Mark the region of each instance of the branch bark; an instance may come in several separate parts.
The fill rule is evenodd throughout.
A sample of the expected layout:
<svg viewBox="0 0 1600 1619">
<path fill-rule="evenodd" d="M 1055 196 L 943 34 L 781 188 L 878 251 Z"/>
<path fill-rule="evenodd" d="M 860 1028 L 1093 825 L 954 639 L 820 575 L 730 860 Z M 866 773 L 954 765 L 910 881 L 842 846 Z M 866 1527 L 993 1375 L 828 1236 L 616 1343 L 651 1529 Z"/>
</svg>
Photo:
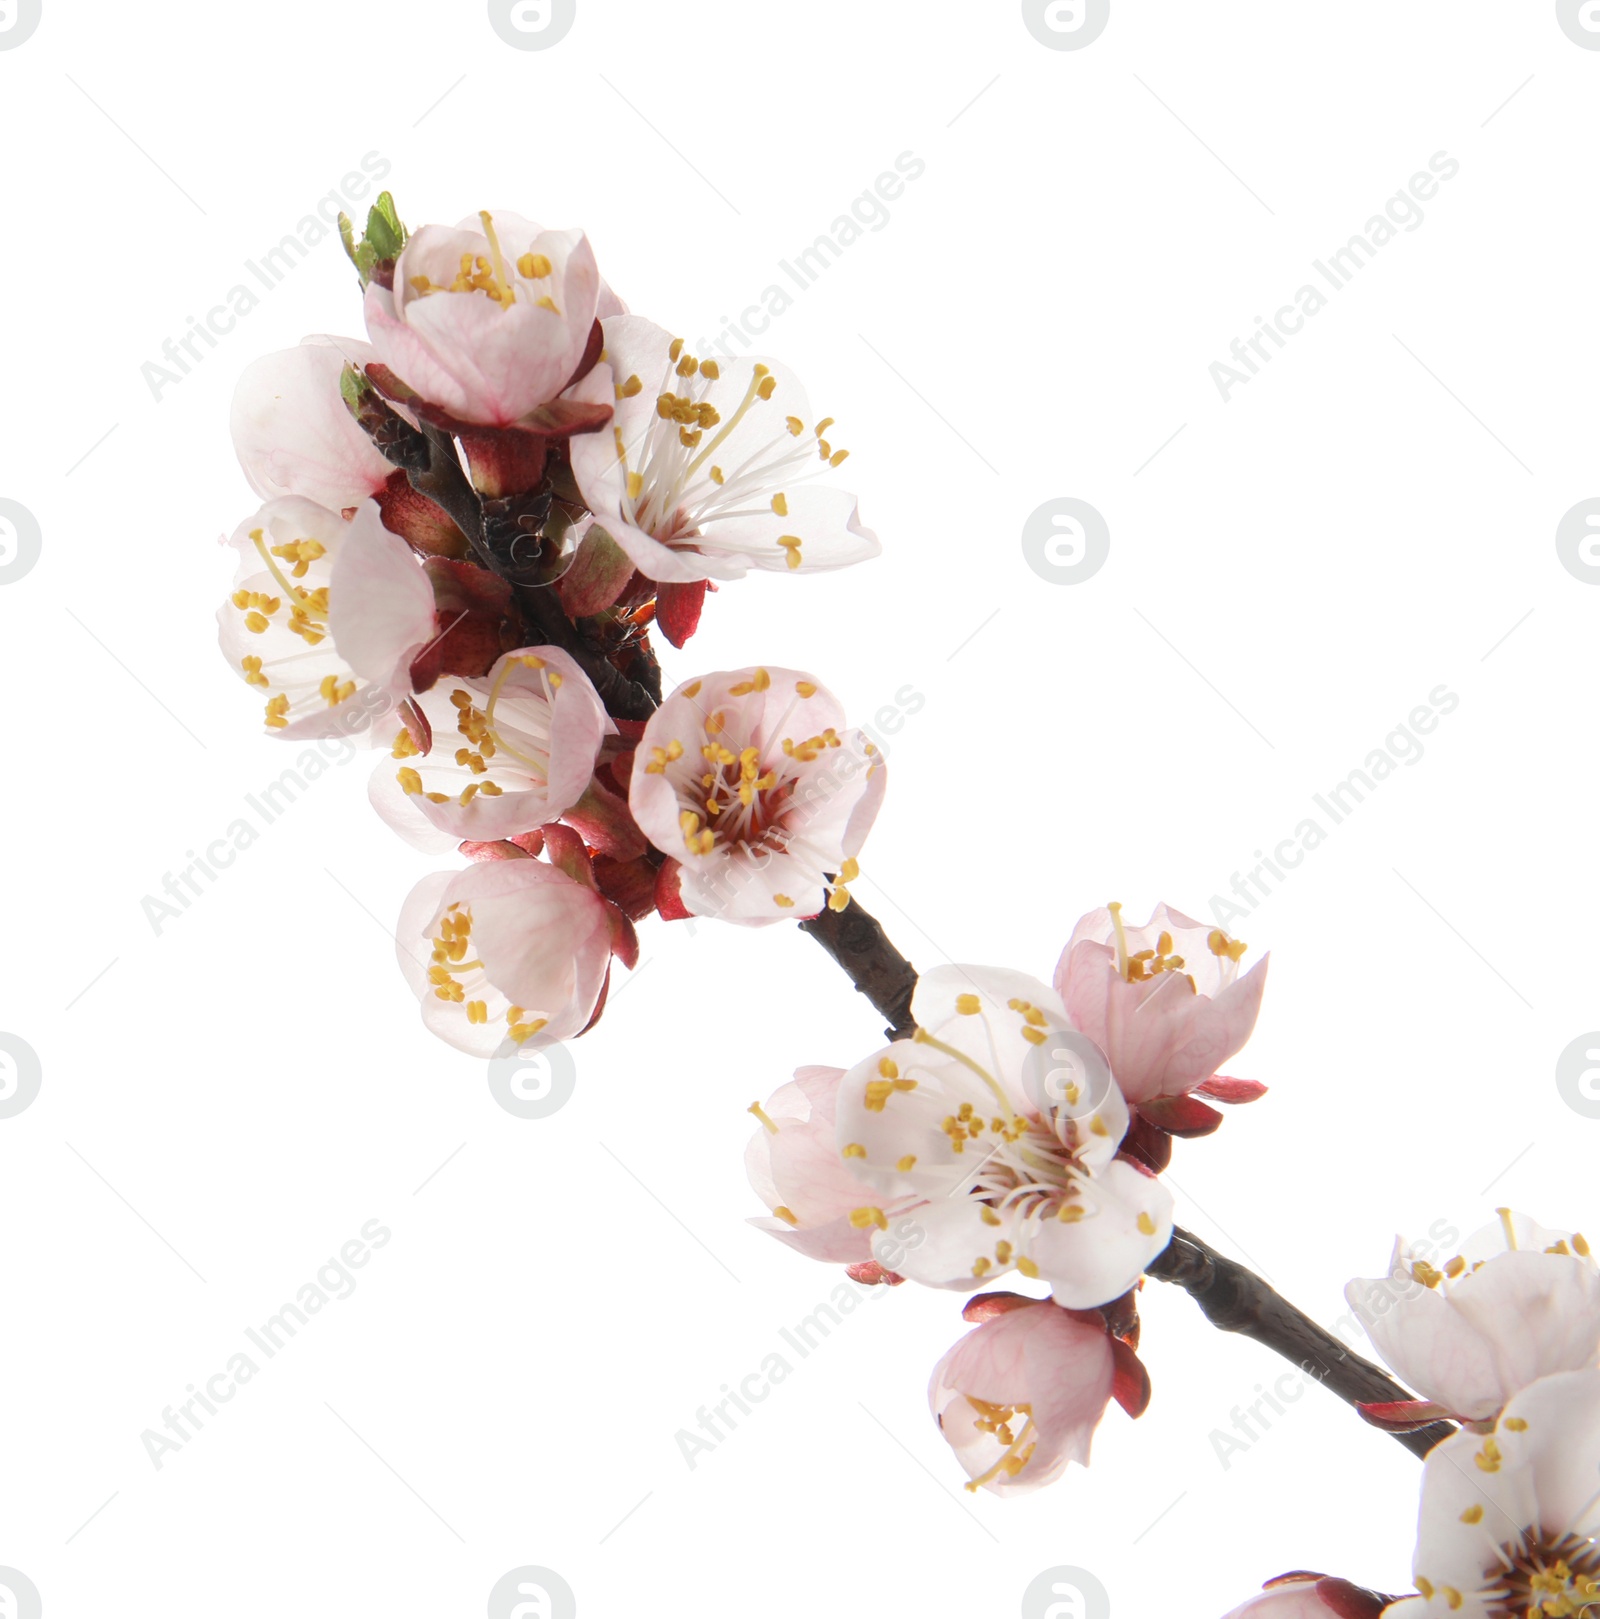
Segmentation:
<svg viewBox="0 0 1600 1619">
<path fill-rule="evenodd" d="M 1347 1403 L 1401 1401 L 1413 1398 L 1410 1392 L 1281 1297 L 1269 1284 L 1245 1267 L 1221 1255 L 1191 1233 L 1175 1228 L 1171 1244 L 1147 1269 L 1152 1278 L 1176 1284 L 1190 1294 L 1208 1320 L 1222 1331 L 1239 1332 L 1279 1354 Z M 1412 1433 L 1391 1436 L 1420 1458 L 1456 1430 L 1443 1421 Z"/>
<path fill-rule="evenodd" d="M 916 970 L 889 940 L 882 926 L 853 896 L 850 905 L 840 913 L 824 909 L 818 916 L 800 924 L 800 930 L 812 936 L 845 972 L 855 987 L 888 1022 L 887 1037 L 892 1040 L 910 1038 L 915 1028 L 910 1007 L 918 976 Z"/>
<path fill-rule="evenodd" d="M 646 687 L 622 674 L 569 620 L 553 590 L 547 587 L 514 585 L 516 599 L 527 625 L 542 641 L 567 651 L 587 674 L 613 717 L 647 721 L 660 702 Z M 461 467 L 451 437 L 425 423 L 421 428 L 431 451 L 426 467 L 407 467 L 407 478 L 414 488 L 442 507 L 467 537 L 480 563 L 495 571 L 496 561 L 485 543 L 482 502 Z"/>
</svg>

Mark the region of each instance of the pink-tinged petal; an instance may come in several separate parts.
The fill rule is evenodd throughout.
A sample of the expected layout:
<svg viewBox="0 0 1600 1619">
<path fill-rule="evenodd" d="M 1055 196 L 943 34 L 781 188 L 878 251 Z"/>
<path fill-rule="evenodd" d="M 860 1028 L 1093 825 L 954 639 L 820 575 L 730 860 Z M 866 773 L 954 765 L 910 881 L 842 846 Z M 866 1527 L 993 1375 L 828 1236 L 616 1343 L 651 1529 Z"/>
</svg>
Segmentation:
<svg viewBox="0 0 1600 1619">
<path fill-rule="evenodd" d="M 970 1477 L 969 1489 L 981 1487 L 1000 1495 L 1024 1493 L 1057 1479 L 1070 1462 L 1088 1465 L 1093 1434 L 1107 1408 L 1114 1379 L 1110 1339 L 1103 1329 L 1083 1324 L 1049 1302 L 1018 1308 L 987 1321 L 959 1341 L 934 1369 L 929 1388 L 930 1406 L 941 1431 Z M 1003 1420 L 1009 1437 L 995 1432 L 997 1420 Z"/>
<path fill-rule="evenodd" d="M 1024 1032 L 1069 1027 L 1065 1006 L 1047 985 L 1028 975 L 1007 969 L 983 966 L 952 965 L 933 968 L 921 975 L 911 1003 L 916 1025 L 953 1047 L 991 1073 L 1008 1092 L 1013 1107 L 1026 1111 L 1036 1106 L 1022 1079 L 1043 1043 Z M 1013 1002 L 1036 1009 L 1046 1020 L 1042 1024 L 1031 1021 Z"/>
<path fill-rule="evenodd" d="M 846 490 L 830 486 L 807 486 L 786 494 L 787 515 L 764 512 L 723 521 L 711 528 L 701 543 L 708 562 L 714 557 L 726 558 L 726 567 L 741 559 L 740 572 L 748 565 L 769 572 L 821 573 L 835 571 L 882 555 L 882 546 L 876 534 L 861 524 L 857 497 Z M 781 546 L 779 540 L 790 535 L 802 541 L 798 548 Z M 791 552 L 798 558 L 798 564 L 789 562 Z"/>
<path fill-rule="evenodd" d="M 982 1206 L 965 1198 L 948 1198 L 921 1205 L 894 1222 L 901 1229 L 881 1229 L 873 1232 L 872 1256 L 909 1279 L 939 1289 L 972 1292 L 1007 1268 L 995 1259 L 997 1244 L 1016 1235 L 1016 1223 L 1003 1217 L 997 1225 L 985 1221 Z"/>
<path fill-rule="evenodd" d="M 594 891 L 540 860 L 476 863 L 461 871 L 425 878 L 407 901 L 396 936 L 401 964 L 414 991 L 420 994 L 425 1024 L 442 1038 L 473 1055 L 490 1056 L 513 1038 L 519 1043 L 535 1037 L 546 1042 L 570 1038 L 588 1027 L 604 992 L 611 960 L 610 908 Z M 443 947 L 453 936 L 459 948 L 453 957 Z M 484 1008 L 484 1016 L 473 1017 L 473 1006 Z"/>
<path fill-rule="evenodd" d="M 394 469 L 355 421 L 340 395 L 340 377 L 347 360 L 341 348 L 310 340 L 299 347 L 263 356 L 248 366 L 239 379 L 232 403 L 231 428 L 235 450 L 252 489 L 265 500 L 288 495 L 302 496 L 336 512 L 356 506 L 383 488 Z M 371 350 L 353 340 L 343 341 L 371 358 Z"/>
<path fill-rule="evenodd" d="M 1030 1257 L 1062 1306 L 1083 1310 L 1107 1303 L 1128 1291 L 1172 1239 L 1173 1200 L 1164 1183 L 1119 1160 L 1108 1164 L 1083 1191 L 1081 1202 L 1086 1214 L 1075 1220 L 1042 1218 L 1019 1245 Z"/>
<path fill-rule="evenodd" d="M 795 1233 L 845 1219 L 855 1209 L 874 1202 L 873 1188 L 852 1174 L 836 1142 L 836 1109 L 839 1086 L 845 1070 L 825 1067 L 799 1068 L 793 1081 L 779 1088 L 763 1107 L 764 1121 L 747 1146 L 746 1170 L 754 1188 L 772 1210 L 782 1208 L 793 1218 L 779 1222 Z M 868 1240 L 865 1231 L 857 1233 L 858 1258 L 867 1258 Z"/>
<path fill-rule="evenodd" d="M 870 1231 L 853 1226 L 846 1216 L 816 1226 L 799 1228 L 793 1227 L 779 1217 L 749 1219 L 750 1225 L 771 1235 L 781 1242 L 807 1257 L 824 1263 L 850 1265 L 871 1262 Z"/>
<path fill-rule="evenodd" d="M 397 693 L 397 701 L 409 693 L 409 665 L 416 652 L 434 637 L 434 591 L 420 562 L 407 544 L 384 527 L 376 505 L 368 501 L 359 508 L 331 571 L 328 624 L 338 650 L 357 676 L 377 687 Z"/>
</svg>

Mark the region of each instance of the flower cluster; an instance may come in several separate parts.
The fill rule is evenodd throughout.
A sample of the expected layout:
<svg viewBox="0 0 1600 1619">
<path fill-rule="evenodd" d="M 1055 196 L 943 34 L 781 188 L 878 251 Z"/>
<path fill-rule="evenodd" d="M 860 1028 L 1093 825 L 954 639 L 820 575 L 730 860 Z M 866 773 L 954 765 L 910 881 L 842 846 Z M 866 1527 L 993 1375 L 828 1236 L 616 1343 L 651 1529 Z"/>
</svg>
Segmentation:
<svg viewBox="0 0 1600 1619">
<path fill-rule="evenodd" d="M 915 1032 L 868 1055 L 851 1069 L 807 1068 L 753 1112 L 762 1125 L 746 1152 L 748 1176 L 772 1213 L 755 1223 L 809 1257 L 847 1265 L 858 1279 L 973 1293 L 1012 1273 L 1049 1294 L 982 1293 L 964 1311 L 975 1328 L 937 1365 L 929 1391 L 934 1416 L 975 1489 L 1006 1495 L 1049 1483 L 1073 1460 L 1087 1464 L 1091 1436 L 1113 1397 L 1136 1417 L 1150 1401 L 1150 1382 L 1137 1356 L 1136 1287 L 1172 1237 L 1173 1200 L 1159 1173 L 1170 1159 L 1172 1134 L 1206 1135 L 1222 1117 L 1201 1099 L 1254 1100 L 1265 1088 L 1216 1073 L 1253 1032 L 1267 963 L 1239 976 L 1245 946 L 1162 905 L 1144 928 L 1130 926 L 1114 904 L 1080 921 L 1062 956 L 1053 987 L 1015 971 L 980 966 L 944 966 L 921 976 L 910 1007 Z"/>
<path fill-rule="evenodd" d="M 473 1054 L 577 1036 L 602 1013 L 613 961 L 635 965 L 641 920 L 709 916 L 755 926 L 843 909 L 886 784 L 882 757 L 813 674 L 759 665 L 687 679 L 665 698 L 651 630 L 681 648 L 697 628 L 707 593 L 758 567 L 785 575 L 839 568 L 877 555 L 878 543 L 832 475 L 846 456 L 790 371 L 753 359 L 698 358 L 661 327 L 629 312 L 601 276 L 588 238 L 499 211 L 408 233 L 386 193 L 373 208 L 359 244 L 347 219 L 341 231 L 362 283 L 365 338 L 317 337 L 251 365 L 237 387 L 231 430 L 245 478 L 263 503 L 232 535 L 239 569 L 218 621 L 224 656 L 257 697 L 268 734 L 286 740 L 360 736 L 381 752 L 370 792 L 381 818 L 419 848 L 460 851 L 472 863 L 421 882 L 402 908 L 399 959 L 434 1033 Z"/>
</svg>

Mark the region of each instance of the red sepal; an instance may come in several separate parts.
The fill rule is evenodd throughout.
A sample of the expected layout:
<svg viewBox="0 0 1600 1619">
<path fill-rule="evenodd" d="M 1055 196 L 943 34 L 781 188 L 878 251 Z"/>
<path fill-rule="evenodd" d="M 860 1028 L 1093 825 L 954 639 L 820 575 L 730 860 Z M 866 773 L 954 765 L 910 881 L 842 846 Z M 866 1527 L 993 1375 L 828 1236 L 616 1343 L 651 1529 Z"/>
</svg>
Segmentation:
<svg viewBox="0 0 1600 1619">
<path fill-rule="evenodd" d="M 1134 1350 L 1120 1339 L 1112 1337 L 1110 1341 L 1113 1355 L 1113 1375 L 1112 1396 L 1131 1418 L 1138 1419 L 1148 1408 L 1152 1395 L 1152 1386 L 1148 1371 Z"/>
<path fill-rule="evenodd" d="M 1047 1302 L 1006 1291 L 996 1291 L 973 1296 L 962 1309 L 963 1319 L 970 1323 L 981 1324 L 1017 1309 L 1038 1305 Z"/>
<path fill-rule="evenodd" d="M 564 813 L 564 820 L 578 829 L 591 847 L 618 860 L 627 861 L 642 857 L 650 846 L 633 819 L 626 798 L 613 790 L 597 776 L 593 779 L 580 800 Z"/>
<path fill-rule="evenodd" d="M 598 889 L 592 870 L 587 848 L 582 837 L 574 829 L 559 823 L 551 823 L 542 828 L 548 860 L 566 875 L 597 893 Z"/>
<path fill-rule="evenodd" d="M 1357 1402 L 1357 1409 L 1362 1418 L 1372 1425 L 1390 1433 L 1406 1433 L 1415 1431 L 1442 1420 L 1452 1420 L 1455 1415 L 1445 1407 L 1423 1399 L 1386 1402 Z"/>
<path fill-rule="evenodd" d="M 1136 1108 L 1131 1113 L 1129 1128 L 1123 1140 L 1120 1156 L 1149 1172 L 1158 1174 L 1166 1169 L 1170 1163 L 1172 1154 L 1172 1136 L 1143 1118 Z"/>
<path fill-rule="evenodd" d="M 681 863 L 667 858 L 657 874 L 655 894 L 656 909 L 664 920 L 686 920 L 693 914 L 683 904 L 680 893 Z"/>
<path fill-rule="evenodd" d="M 598 854 L 592 859 L 591 868 L 600 892 L 631 920 L 637 921 L 655 911 L 657 869 L 649 858 L 620 861 L 603 854 Z"/>
<path fill-rule="evenodd" d="M 676 648 L 682 648 L 698 627 L 709 581 L 696 581 L 687 583 L 663 583 L 659 585 L 656 604 L 656 620 L 668 642 Z"/>
<path fill-rule="evenodd" d="M 475 862 L 490 862 L 534 858 L 516 844 L 504 840 L 484 841 L 466 840 L 458 844 L 458 853 Z"/>
<path fill-rule="evenodd" d="M 1364 1588 L 1359 1588 L 1341 1578 L 1323 1577 L 1315 1587 L 1317 1597 L 1340 1619 L 1377 1619 L 1396 1598 L 1381 1595 Z"/>
<path fill-rule="evenodd" d="M 1171 1135 L 1186 1139 L 1203 1137 L 1215 1132 L 1223 1121 L 1223 1115 L 1215 1109 L 1189 1095 L 1173 1097 L 1161 1097 L 1137 1104 L 1137 1110 L 1147 1121 Z"/>
<path fill-rule="evenodd" d="M 898 1273 L 884 1269 L 877 1261 L 870 1260 L 853 1264 L 846 1267 L 846 1273 L 852 1280 L 865 1285 L 899 1286 L 907 1279 Z"/>
<path fill-rule="evenodd" d="M 461 559 L 469 554 L 469 543 L 455 522 L 435 503 L 412 486 L 404 470 L 397 469 L 374 495 L 385 527 L 403 538 L 417 551 L 426 554 Z"/>
<path fill-rule="evenodd" d="M 1256 1101 L 1268 1092 L 1268 1087 L 1261 1082 L 1217 1075 L 1195 1088 L 1195 1094 L 1200 1094 L 1227 1105 L 1239 1105 Z"/>
</svg>

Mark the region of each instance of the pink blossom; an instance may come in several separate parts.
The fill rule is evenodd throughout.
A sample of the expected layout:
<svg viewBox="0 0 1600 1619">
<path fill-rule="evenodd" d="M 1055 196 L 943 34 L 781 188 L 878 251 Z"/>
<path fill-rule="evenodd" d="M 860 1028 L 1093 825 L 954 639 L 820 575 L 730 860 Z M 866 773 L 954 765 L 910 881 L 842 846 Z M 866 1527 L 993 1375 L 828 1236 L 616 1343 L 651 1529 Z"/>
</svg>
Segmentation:
<svg viewBox="0 0 1600 1619">
<path fill-rule="evenodd" d="M 364 501 L 351 521 L 304 498 L 288 497 L 270 501 L 236 530 L 231 542 L 242 558 L 234 588 L 218 615 L 221 647 L 229 662 L 262 697 L 268 731 L 289 739 L 361 732 L 410 695 L 410 664 L 435 635 L 434 591 L 421 564 L 405 542 L 384 527 L 375 504 Z"/>
<path fill-rule="evenodd" d="M 1431 1247 L 1420 1251 L 1397 1238 L 1388 1277 L 1353 1280 L 1345 1295 L 1385 1361 L 1424 1400 L 1442 1408 L 1433 1414 L 1475 1421 L 1492 1420 L 1518 1391 L 1546 1375 L 1594 1367 L 1600 1355 L 1600 1269 L 1582 1235 L 1547 1230 L 1526 1217 L 1503 1208 L 1496 1223 L 1473 1234 L 1457 1254 L 1435 1266 Z"/>
<path fill-rule="evenodd" d="M 434 874 L 417 885 L 404 904 L 397 932 L 399 963 L 421 1004 L 425 1025 L 456 1048 L 480 1056 L 492 1055 L 508 1040 L 520 1045 L 537 1038 L 548 1042 L 572 1037 L 589 1025 L 606 985 L 614 936 L 611 909 L 593 889 L 544 861 L 528 858 L 478 863 L 459 871 Z"/>
<path fill-rule="evenodd" d="M 1112 1397 L 1115 1372 L 1113 1342 L 1103 1324 L 1092 1324 L 1050 1302 L 1018 1302 L 1015 1307 L 989 1318 L 960 1340 L 935 1367 L 929 1386 L 930 1405 L 941 1432 L 969 1476 L 968 1491 L 986 1489 L 997 1495 L 1023 1493 L 1054 1481 L 1072 1461 L 1088 1466 L 1093 1435 Z"/>
<path fill-rule="evenodd" d="M 838 1088 L 837 1145 L 852 1174 L 874 1187 L 875 1196 L 851 1215 L 856 1223 L 873 1230 L 874 1257 L 914 1281 L 948 1290 L 973 1291 L 1013 1269 L 1048 1284 L 1061 1305 L 1094 1308 L 1124 1295 L 1171 1239 L 1172 1199 L 1166 1185 L 1120 1155 L 1130 1116 L 1102 1055 L 1078 1034 L 1061 1035 L 1066 1012 L 1050 988 L 1022 974 L 992 967 L 948 966 L 923 973 L 911 1004 L 917 1035 L 884 1048 L 850 1070 Z M 892 1212 L 907 1210 L 919 1240 L 910 1244 L 891 1224 Z"/>
<path fill-rule="evenodd" d="M 1600 1608 L 1600 1371 L 1589 1369 L 1544 1377 L 1513 1396 L 1490 1434 L 1463 1429 L 1433 1448 L 1425 1460 L 1413 1574 L 1417 1594 L 1386 1609 L 1392 1619 L 1522 1619 L 1533 1614 L 1587 1619 Z"/>
<path fill-rule="evenodd" d="M 1074 1024 L 1106 1053 L 1119 1087 L 1130 1103 L 1138 1105 L 1185 1096 L 1216 1077 L 1219 1067 L 1246 1044 L 1258 1015 L 1269 957 L 1240 978 L 1238 964 L 1245 947 L 1227 936 L 1161 904 L 1144 927 L 1128 926 L 1116 905 L 1090 913 L 1079 922 L 1058 964 L 1054 981 Z"/>
<path fill-rule="evenodd" d="M 482 680 L 446 679 L 415 700 L 428 721 L 433 746 L 423 754 L 408 730 L 397 734 L 391 758 L 379 762 L 372 798 L 381 815 L 403 832 L 420 818 L 456 840 L 489 841 L 509 839 L 561 818 L 583 797 L 591 782 L 602 743 L 616 730 L 591 682 L 569 654 L 555 647 L 528 647 L 501 657 Z"/>
<path fill-rule="evenodd" d="M 845 1070 L 814 1065 L 797 1070 L 793 1080 L 778 1089 L 765 1105 L 750 1108 L 762 1125 L 748 1145 L 745 1162 L 749 1181 L 773 1214 L 751 1222 L 812 1259 L 857 1265 L 871 1260 L 869 1232 L 851 1224 L 850 1213 L 873 1198 L 872 1188 L 852 1174 L 838 1151 L 835 1122 L 838 1088 Z"/>
<path fill-rule="evenodd" d="M 882 801 L 886 772 L 879 751 L 861 732 L 847 729 L 839 701 L 808 675 L 789 669 L 757 667 L 703 676 L 676 689 L 650 719 L 635 757 L 628 799 L 638 826 L 655 847 L 679 864 L 680 899 L 687 912 L 753 926 L 814 916 L 827 904 L 842 910 L 859 853 Z"/>
<path fill-rule="evenodd" d="M 392 291 L 374 281 L 367 289 L 365 311 L 369 336 L 379 360 L 421 398 L 459 421 L 494 426 L 515 425 L 560 394 L 581 367 L 596 317 L 601 282 L 590 244 L 580 231 L 545 231 L 513 213 L 482 214 L 480 230 L 425 225 L 409 239 L 395 266 Z"/>
<path fill-rule="evenodd" d="M 855 496 L 817 480 L 846 459 L 826 438 L 832 420 L 815 421 L 799 380 L 774 361 L 695 359 L 667 331 L 637 316 L 604 320 L 604 361 L 571 392 L 576 402 L 614 407 L 613 431 L 590 434 L 572 441 L 573 470 L 596 521 L 647 579 L 672 584 L 740 578 L 752 567 L 783 573 L 828 571 L 876 556 L 882 550 L 874 534 L 860 526 Z"/>
</svg>

